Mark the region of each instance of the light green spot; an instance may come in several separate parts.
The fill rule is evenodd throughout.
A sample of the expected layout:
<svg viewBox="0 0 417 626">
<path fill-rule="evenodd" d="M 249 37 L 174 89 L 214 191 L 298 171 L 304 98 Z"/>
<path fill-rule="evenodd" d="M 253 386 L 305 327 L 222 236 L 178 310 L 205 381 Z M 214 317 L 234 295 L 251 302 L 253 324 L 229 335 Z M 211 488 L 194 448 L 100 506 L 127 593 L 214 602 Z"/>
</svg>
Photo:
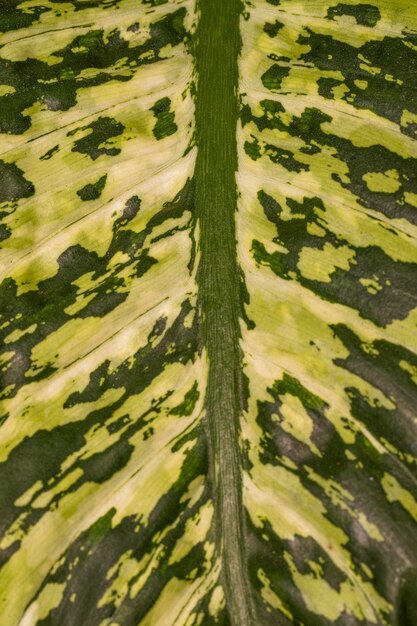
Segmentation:
<svg viewBox="0 0 417 626">
<path fill-rule="evenodd" d="M 408 513 L 417 521 L 417 503 L 412 494 L 401 486 L 399 482 L 392 476 L 386 473 L 385 473 L 381 481 L 382 486 L 389 502 L 399 502 Z"/>
<path fill-rule="evenodd" d="M 386 193 L 395 193 L 402 186 L 398 179 L 399 177 L 397 170 L 388 170 L 385 172 L 371 172 L 366 174 L 362 177 L 368 188 L 371 192 Z"/>
<path fill-rule="evenodd" d="M 0 85 L 0 97 L 5 95 L 15 93 L 16 90 L 14 86 L 3 84 L 5 85 Z"/>
<path fill-rule="evenodd" d="M 364 90 L 365 89 L 368 87 L 368 81 L 364 80 L 361 80 L 357 79 L 359 80 L 354 80 L 354 84 L 359 88 Z"/>
<path fill-rule="evenodd" d="M 322 250 L 315 248 L 306 247 L 302 249 L 299 256 L 298 267 L 305 278 L 322 282 L 331 282 L 331 276 L 338 267 L 347 271 L 356 252 L 347 246 L 343 246 L 335 247 L 329 243 L 326 243 Z"/>
<path fill-rule="evenodd" d="M 313 421 L 305 409 L 299 398 L 291 394 L 287 393 L 281 397 L 282 405 L 280 411 L 284 419 L 280 422 L 283 429 L 294 437 L 299 441 L 306 444 L 316 455 L 321 456 L 321 453 L 311 440 L 311 436 L 313 433 Z"/>
</svg>

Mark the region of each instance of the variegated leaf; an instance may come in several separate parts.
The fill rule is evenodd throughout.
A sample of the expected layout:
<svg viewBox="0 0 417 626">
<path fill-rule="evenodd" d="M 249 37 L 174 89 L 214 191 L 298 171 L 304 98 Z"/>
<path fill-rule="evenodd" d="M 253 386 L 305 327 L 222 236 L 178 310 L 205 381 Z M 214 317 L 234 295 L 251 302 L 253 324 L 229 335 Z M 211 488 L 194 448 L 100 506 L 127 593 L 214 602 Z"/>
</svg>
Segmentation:
<svg viewBox="0 0 417 626">
<path fill-rule="evenodd" d="M 10 626 L 209 626 L 361 625 L 412 626 L 417 623 L 417 493 L 416 472 L 417 152 L 416 131 L 417 11 L 405 0 L 375 0 L 371 2 L 315 0 L 216 0 L 5 0 L 0 5 L 1 258 L 0 596 L 1 625 Z"/>
</svg>

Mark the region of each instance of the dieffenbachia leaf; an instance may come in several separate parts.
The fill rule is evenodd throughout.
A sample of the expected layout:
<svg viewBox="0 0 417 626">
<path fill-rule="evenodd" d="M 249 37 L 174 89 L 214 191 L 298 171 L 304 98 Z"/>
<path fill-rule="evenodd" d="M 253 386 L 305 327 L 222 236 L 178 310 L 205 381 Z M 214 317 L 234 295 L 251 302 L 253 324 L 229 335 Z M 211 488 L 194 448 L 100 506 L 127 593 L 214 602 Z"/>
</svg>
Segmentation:
<svg viewBox="0 0 417 626">
<path fill-rule="evenodd" d="M 330 626 L 415 626 L 417 622 L 417 339 L 417 86 L 417 12 L 408 0 L 333 0 L 184 0 L 4 0 L 0 5 L 0 130 L 1 277 L 0 620 L 4 626 Z"/>
</svg>

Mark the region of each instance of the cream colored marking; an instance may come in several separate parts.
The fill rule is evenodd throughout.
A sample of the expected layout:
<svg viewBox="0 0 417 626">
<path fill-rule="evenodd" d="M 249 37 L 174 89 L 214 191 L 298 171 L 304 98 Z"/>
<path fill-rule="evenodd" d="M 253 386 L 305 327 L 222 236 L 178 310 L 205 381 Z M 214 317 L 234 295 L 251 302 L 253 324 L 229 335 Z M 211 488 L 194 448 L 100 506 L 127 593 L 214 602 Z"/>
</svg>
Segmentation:
<svg viewBox="0 0 417 626">
<path fill-rule="evenodd" d="M 362 177 L 370 191 L 381 193 L 395 193 L 402 186 L 398 179 L 400 174 L 395 170 L 388 170 L 385 172 L 375 172 L 367 173 Z"/>
<path fill-rule="evenodd" d="M 265 601 L 269 604 L 274 608 L 278 610 L 285 615 L 288 619 L 292 621 L 294 620 L 293 616 L 289 610 L 285 606 L 280 598 L 271 588 L 271 583 L 266 574 L 263 570 L 259 568 L 257 572 L 257 577 L 262 583 L 261 594 Z"/>
<path fill-rule="evenodd" d="M 201 507 L 194 516 L 194 517 L 187 520 L 185 527 L 183 536 L 179 539 L 175 545 L 169 560 L 168 565 L 171 565 L 181 560 L 190 552 L 193 547 L 205 539 L 210 528 L 214 511 L 212 502 L 208 502 Z"/>
<path fill-rule="evenodd" d="M 63 597 L 66 586 L 65 582 L 61 584 L 55 583 L 48 583 L 43 589 L 37 599 L 30 604 L 19 623 L 19 626 L 34 626 L 45 619 L 54 608 L 58 607 Z"/>
<path fill-rule="evenodd" d="M 337 268 L 345 270 L 349 270 L 350 265 L 355 256 L 355 251 L 347 246 L 334 247 L 331 243 L 325 243 L 322 249 L 303 247 L 299 255 L 298 267 L 305 278 L 327 283 L 331 282 L 331 277 Z"/>
<path fill-rule="evenodd" d="M 301 442 L 306 444 L 317 456 L 322 456 L 316 445 L 312 442 L 311 438 L 314 428 L 314 424 L 312 419 L 304 407 L 299 398 L 291 394 L 287 393 L 280 397 L 282 404 L 280 411 L 283 417 L 280 422 L 281 426 L 284 430 L 292 435 Z"/>
<path fill-rule="evenodd" d="M 210 615 L 214 616 L 218 615 L 220 611 L 224 608 L 225 604 L 225 599 L 224 592 L 222 586 L 218 585 L 213 589 L 208 608 Z"/>
<path fill-rule="evenodd" d="M 385 472 L 381 482 L 382 486 L 389 502 L 399 502 L 406 511 L 417 521 L 417 502 L 411 493 L 402 487 L 400 483 L 392 476 Z"/>
</svg>

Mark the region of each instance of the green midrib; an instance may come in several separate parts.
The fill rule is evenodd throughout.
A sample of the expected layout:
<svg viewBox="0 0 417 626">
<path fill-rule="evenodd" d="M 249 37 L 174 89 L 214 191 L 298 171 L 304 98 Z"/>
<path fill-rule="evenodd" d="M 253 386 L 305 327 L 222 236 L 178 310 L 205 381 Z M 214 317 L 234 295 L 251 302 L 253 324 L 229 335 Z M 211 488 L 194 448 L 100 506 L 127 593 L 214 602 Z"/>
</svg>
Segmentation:
<svg viewBox="0 0 417 626">
<path fill-rule="evenodd" d="M 239 416 L 243 403 L 243 386 L 239 338 L 240 287 L 236 253 L 235 214 L 237 205 L 236 174 L 237 164 L 236 129 L 238 113 L 238 57 L 241 45 L 239 25 L 241 6 L 239 0 L 199 0 L 200 18 L 197 32 L 196 63 L 198 78 L 196 113 L 198 152 L 195 174 L 195 207 L 200 226 L 201 258 L 198 277 L 200 310 L 203 322 L 203 337 L 209 360 L 208 386 L 205 404 L 210 432 L 212 471 L 217 521 L 217 536 L 222 558 L 222 578 L 230 624 L 234 626 L 249 626 L 255 623 L 245 552 L 244 513 L 242 503 L 242 486 L 239 441 Z"/>
</svg>

